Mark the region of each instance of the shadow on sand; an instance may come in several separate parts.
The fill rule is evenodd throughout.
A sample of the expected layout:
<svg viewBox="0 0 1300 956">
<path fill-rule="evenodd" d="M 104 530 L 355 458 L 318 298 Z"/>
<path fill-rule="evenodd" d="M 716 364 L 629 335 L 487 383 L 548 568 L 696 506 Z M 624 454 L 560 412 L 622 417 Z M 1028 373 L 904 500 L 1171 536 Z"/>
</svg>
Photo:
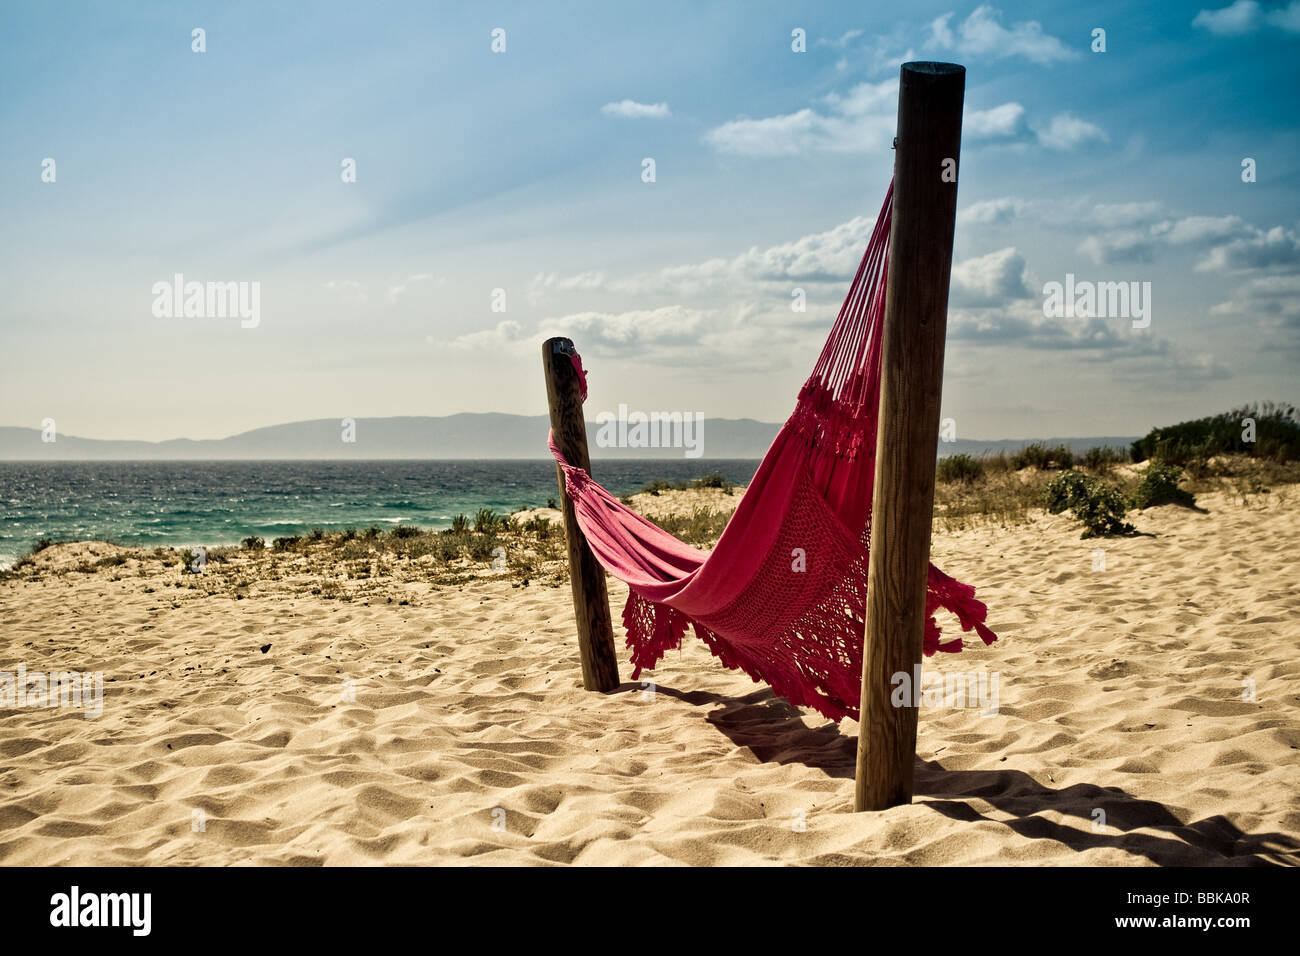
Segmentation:
<svg viewBox="0 0 1300 956">
<path fill-rule="evenodd" d="M 1160 803 L 1135 797 L 1119 787 L 1078 784 L 1058 789 L 1043 785 L 1029 775 L 1016 769 L 950 770 L 940 760 L 916 759 L 914 791 L 924 805 L 951 819 L 968 822 L 989 822 L 1004 826 L 1025 838 L 1055 840 L 1077 851 L 1111 846 L 1164 866 L 1300 865 L 1300 842 L 1282 833 L 1245 833 L 1221 814 L 1185 823 L 1179 813 Z M 851 780 L 855 773 L 856 737 L 843 734 L 834 722 L 810 729 L 803 722 L 803 713 L 765 687 L 738 699 L 700 691 L 685 693 L 660 685 L 656 691 L 695 706 L 723 705 L 705 718 L 738 746 L 749 749 L 760 761 L 781 764 L 799 763 L 831 776 Z M 1080 826 L 1068 826 L 1037 815 L 1047 810 L 1080 820 Z M 975 808 L 976 801 L 984 802 L 1011 819 L 989 816 Z M 1106 831 L 1093 832 L 1093 811 L 1104 810 Z M 640 685 L 625 683 L 619 690 L 640 690 Z"/>
</svg>

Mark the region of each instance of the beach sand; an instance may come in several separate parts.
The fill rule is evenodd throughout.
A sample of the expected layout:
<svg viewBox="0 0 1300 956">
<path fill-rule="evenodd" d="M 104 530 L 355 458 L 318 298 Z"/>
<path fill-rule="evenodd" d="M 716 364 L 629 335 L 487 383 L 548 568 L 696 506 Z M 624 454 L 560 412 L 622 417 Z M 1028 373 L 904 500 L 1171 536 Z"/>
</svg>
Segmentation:
<svg viewBox="0 0 1300 956">
<path fill-rule="evenodd" d="M 934 562 L 977 587 L 1001 640 L 925 661 L 927 671 L 998 673 L 999 709 L 922 708 L 913 804 L 877 813 L 851 814 L 856 727 L 792 707 L 744 675 L 726 670 L 692 637 L 654 673 L 654 693 L 633 684 L 619 634 L 623 687 L 605 696 L 581 690 L 568 587 L 490 577 L 444 587 L 412 580 L 376 581 L 352 601 L 310 592 L 310 578 L 253 581 L 238 591 L 205 592 L 179 573 L 105 544 L 59 545 L 37 554 L 35 576 L 0 583 L 0 670 L 104 672 L 103 715 L 91 720 L 75 709 L 0 709 L 0 864 L 841 864 L 1230 865 L 1300 862 L 1300 588 L 1300 488 L 1289 485 L 1244 505 L 1220 493 L 1201 497 L 1206 513 L 1166 506 L 1132 516 L 1141 536 L 1088 542 L 1070 517 L 1035 513 L 1028 523 L 935 533 Z M 610 581 L 616 619 L 627 591 Z M 1104 549 L 1105 570 L 1094 570 L 1094 548 Z M 691 505 L 689 491 L 659 501 Z"/>
</svg>

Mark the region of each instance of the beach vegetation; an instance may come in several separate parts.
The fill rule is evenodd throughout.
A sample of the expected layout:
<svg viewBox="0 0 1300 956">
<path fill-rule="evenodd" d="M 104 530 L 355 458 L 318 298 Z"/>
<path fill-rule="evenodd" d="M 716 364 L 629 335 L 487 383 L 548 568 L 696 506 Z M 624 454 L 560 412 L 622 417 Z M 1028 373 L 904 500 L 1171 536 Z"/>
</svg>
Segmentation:
<svg viewBox="0 0 1300 956">
<path fill-rule="evenodd" d="M 1110 447 L 1098 446 L 1088 449 L 1081 458 L 1082 467 L 1089 471 L 1099 475 L 1108 475 L 1114 467 L 1127 462 L 1130 458 L 1123 450 Z"/>
<path fill-rule="evenodd" d="M 674 482 L 666 479 L 654 479 L 643 486 L 641 493 L 657 496 L 666 491 L 682 491 L 704 489 L 719 489 L 729 495 L 734 493 L 735 489 L 734 484 L 730 482 L 719 472 L 714 472 L 707 475 L 693 479 Z"/>
<path fill-rule="evenodd" d="M 1012 470 L 1020 470 L 1026 468 L 1033 468 L 1041 470 L 1061 470 L 1073 468 L 1075 457 L 1067 446 L 1061 445 L 1049 447 L 1040 442 L 1036 442 L 1008 455 L 1007 460 Z"/>
<path fill-rule="evenodd" d="M 940 482 L 961 482 L 970 483 L 981 477 L 984 473 L 984 462 L 967 454 L 957 454 L 939 459 L 936 469 L 936 480 Z"/>
<path fill-rule="evenodd" d="M 1183 468 L 1158 460 L 1152 460 L 1141 474 L 1141 479 L 1133 495 L 1133 507 L 1141 509 L 1169 504 L 1175 504 L 1187 507 L 1195 507 L 1195 498 L 1191 492 L 1178 486 L 1183 477 Z"/>
<path fill-rule="evenodd" d="M 493 509 L 483 508 L 476 512 L 474 520 L 474 529 L 476 533 L 487 534 L 495 532 L 502 524 L 504 519 L 497 515 Z"/>
<path fill-rule="evenodd" d="M 1265 401 L 1243 406 L 1220 414 L 1154 429 L 1131 445 L 1131 457 L 1135 464 L 1152 458 L 1183 466 L 1196 462 L 1204 462 L 1217 456 L 1235 454 L 1284 462 L 1300 461 L 1300 409 L 1293 405 Z"/>
<path fill-rule="evenodd" d="M 1095 477 L 1071 469 L 1055 477 L 1045 485 L 1043 496 L 1048 512 L 1058 514 L 1068 509 L 1084 526 L 1083 538 L 1131 534 L 1134 530 L 1133 526 L 1124 520 L 1126 512 L 1125 499 L 1119 489 Z"/>
</svg>

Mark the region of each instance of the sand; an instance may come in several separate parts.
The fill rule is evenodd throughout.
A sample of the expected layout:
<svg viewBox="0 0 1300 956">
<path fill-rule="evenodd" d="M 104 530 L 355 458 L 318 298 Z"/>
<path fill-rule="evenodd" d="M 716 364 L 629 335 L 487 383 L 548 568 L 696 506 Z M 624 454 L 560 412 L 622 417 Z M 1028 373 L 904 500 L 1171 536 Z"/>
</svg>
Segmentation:
<svg viewBox="0 0 1300 956">
<path fill-rule="evenodd" d="M 693 639 L 657 669 L 653 693 L 629 682 L 607 696 L 580 690 L 568 589 L 491 579 L 448 587 L 403 583 L 408 603 L 327 599 L 290 580 L 256 583 L 242 599 L 178 586 L 179 570 L 138 573 L 129 553 L 102 544 L 57 546 L 37 555 L 38 579 L 0 583 L 0 670 L 104 672 L 103 714 L 90 720 L 74 709 L 0 709 L 0 864 L 71 864 L 835 864 L 1232 865 L 1299 862 L 1300 596 L 1294 575 L 1300 547 L 1300 488 L 1259 496 L 1250 508 L 1216 493 L 1200 499 L 1208 514 L 1168 506 L 1134 515 L 1141 537 L 1085 542 L 1071 518 L 1037 513 L 1025 524 L 936 534 L 935 563 L 979 587 L 1001 641 L 926 662 L 938 672 L 997 672 L 998 713 L 950 706 L 921 709 L 914 803 L 879 813 L 851 814 L 856 724 L 830 722 L 723 668 Z M 117 554 L 122 567 L 58 575 L 52 569 Z M 1105 549 L 1105 570 L 1093 570 L 1097 546 Z M 627 592 L 611 585 L 616 611 Z"/>
</svg>

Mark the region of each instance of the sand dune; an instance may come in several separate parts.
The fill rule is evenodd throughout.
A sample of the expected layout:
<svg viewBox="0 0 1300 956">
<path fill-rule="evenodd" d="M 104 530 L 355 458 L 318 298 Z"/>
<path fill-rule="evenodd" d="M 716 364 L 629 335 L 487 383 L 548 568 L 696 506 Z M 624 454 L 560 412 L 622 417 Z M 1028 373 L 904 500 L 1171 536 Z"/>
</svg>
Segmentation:
<svg viewBox="0 0 1300 956">
<path fill-rule="evenodd" d="M 607 696 L 580 690 L 568 590 L 494 580 L 451 588 L 403 584 L 407 602 L 327 600 L 288 580 L 258 583 L 243 600 L 173 586 L 180 574 L 50 573 L 0 585 L 2 669 L 104 671 L 104 714 L 92 720 L 72 709 L 0 709 L 0 864 L 1038 864 L 1238 864 L 1300 862 L 1300 661 L 1300 597 L 1294 573 L 1300 546 L 1300 495 L 1291 487 L 1250 509 L 1217 494 L 1202 498 L 1208 514 L 1168 507 L 1136 515 L 1142 536 L 1091 543 L 1067 516 L 1036 515 L 1029 524 L 936 536 L 935 563 L 979 587 L 1001 641 L 926 663 L 941 672 L 998 672 L 999 711 L 929 707 L 921 712 L 915 803 L 878 814 L 851 814 L 855 724 L 832 724 L 719 665 L 696 640 L 662 662 L 652 691 L 629 683 Z M 43 568 L 110 554 L 109 545 L 58 546 L 37 556 Z M 1105 550 L 1105 570 L 1093 570 L 1097 546 Z"/>
</svg>

